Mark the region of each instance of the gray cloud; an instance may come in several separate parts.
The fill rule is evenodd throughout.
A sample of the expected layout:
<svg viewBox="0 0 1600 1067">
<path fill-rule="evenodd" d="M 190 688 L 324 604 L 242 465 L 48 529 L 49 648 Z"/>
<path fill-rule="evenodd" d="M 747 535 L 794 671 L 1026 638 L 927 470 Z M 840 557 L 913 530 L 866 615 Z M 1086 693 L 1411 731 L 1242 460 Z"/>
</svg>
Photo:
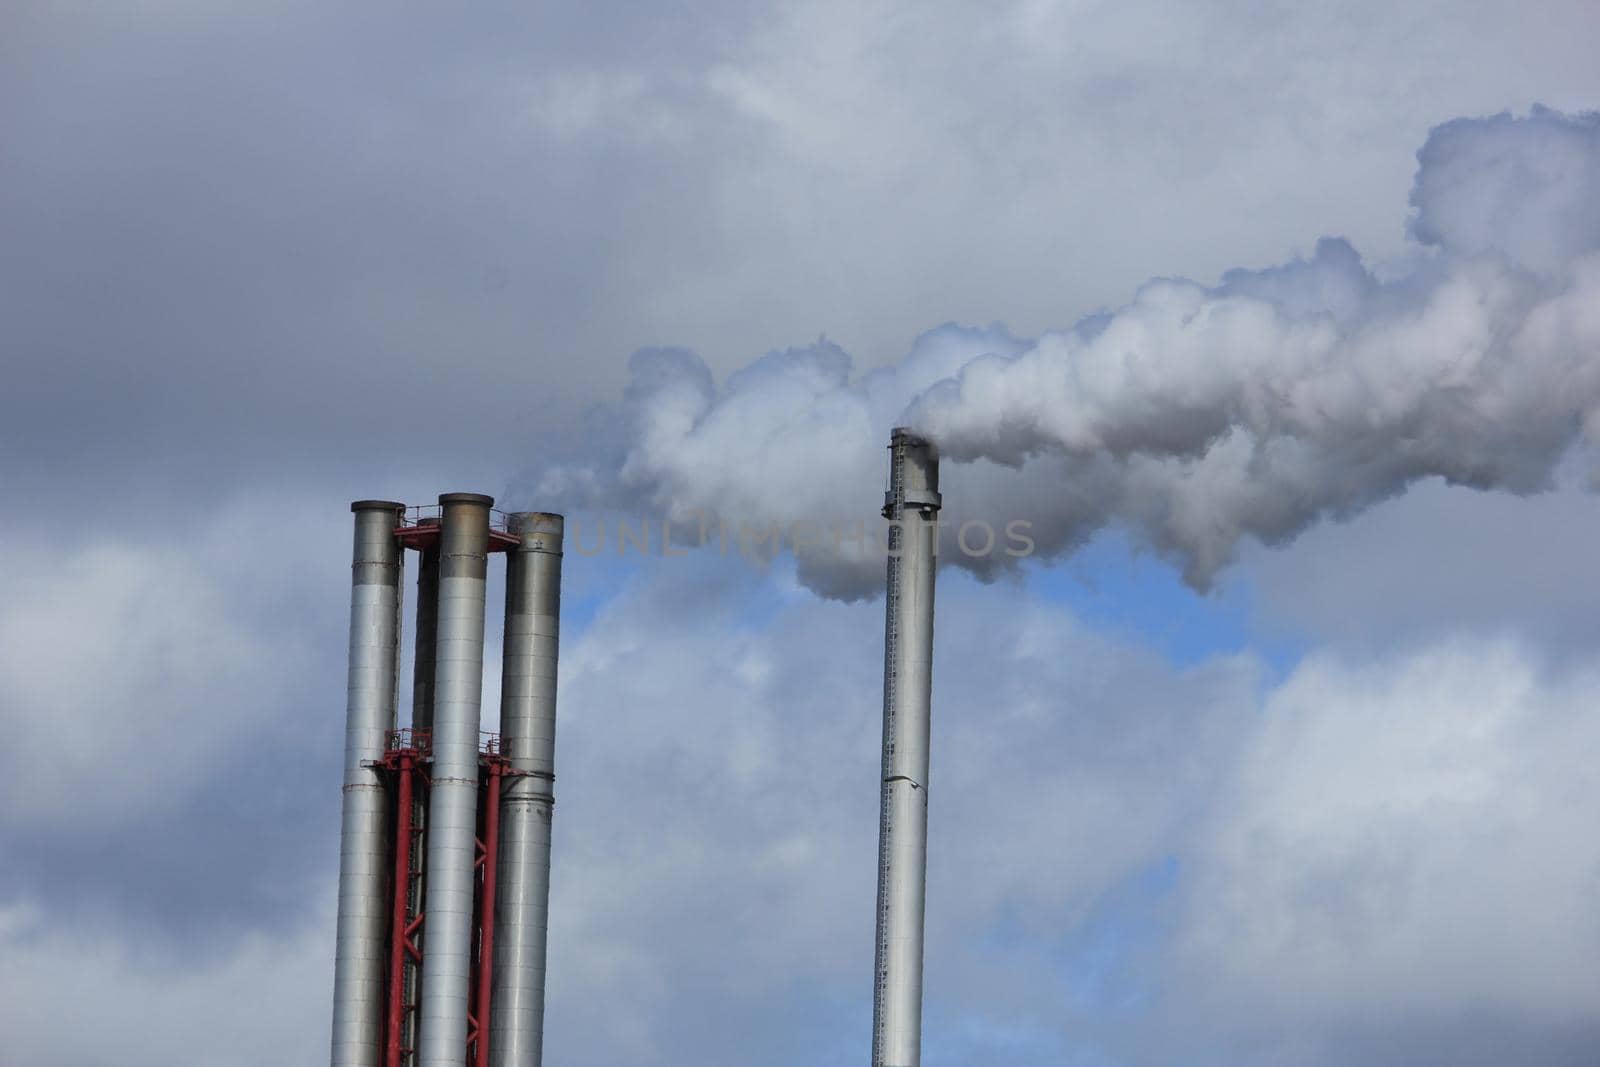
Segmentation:
<svg viewBox="0 0 1600 1067">
<path fill-rule="evenodd" d="M 1420 166 L 1410 201 L 1416 212 L 1410 228 L 1419 241 L 1457 255 L 1503 252 L 1519 265 L 1559 275 L 1578 258 L 1600 246 L 1600 215 L 1592 207 L 1600 192 L 1600 121 L 1569 121 L 1558 113 L 1536 106 L 1527 121 L 1504 114 L 1483 121 L 1455 120 L 1436 129 L 1418 155 Z"/>
<path fill-rule="evenodd" d="M 1277 685 L 1248 654 L 1175 670 L 1147 649 L 1096 633 L 1020 587 L 1002 591 L 953 576 L 941 588 L 929 925 L 929 1031 L 957 1062 L 1033 1065 L 1084 1057 L 1116 1062 L 1338 1063 L 1355 1046 L 1386 1064 L 1477 1039 L 1479 1050 L 1530 1044 L 1530 1062 L 1570 1065 L 1597 1024 L 1583 991 L 1596 980 L 1581 934 L 1596 855 L 1574 822 L 1595 800 L 1580 757 L 1591 747 L 1582 712 L 1600 691 L 1589 654 L 1555 671 L 1523 646 L 1493 641 L 1409 643 L 1375 662 L 1319 653 Z M 564 652 L 550 1025 L 551 1053 L 572 1064 L 842 1062 L 859 1056 L 868 998 L 881 607 L 820 600 L 784 581 L 702 556 L 655 564 L 570 632 Z M 231 1042 L 222 1063 L 261 1064 L 293 1047 L 318 1056 L 325 1033 L 334 800 L 336 744 L 341 643 L 332 631 L 303 664 L 260 642 L 263 663 L 308 672 L 307 687 L 256 713 L 258 729 L 212 738 L 229 778 L 215 785 L 203 766 L 172 764 L 167 804 L 121 817 L 126 841 L 65 828 L 55 858 L 25 851 L 27 877 L 5 886 L 6 1032 L 32 1034 L 15 1047 L 42 1066 L 99 1061 L 115 1050 L 132 1064 L 173 1062 L 178 1021 L 218 996 L 274 1008 L 274 1028 L 227 1007 L 214 1015 Z M 119 729 L 124 706 L 159 707 L 161 692 L 130 685 L 126 705 L 64 705 L 84 732 Z M 138 861 L 88 898 L 64 890 L 96 863 Z M 317 569 L 314 615 L 341 618 L 342 583 Z M 260 615 L 261 605 L 236 596 L 214 626 L 226 632 Z M 253 581 L 272 589 L 299 557 L 286 554 Z M 1371 986 L 1409 1010 L 1370 1010 Z M 180 828 L 167 849 L 149 847 L 159 827 Z M 120 1007 L 109 1016 L 92 1007 L 116 988 Z M 230 775 L 263 759 L 270 775 Z M 198 716 L 210 697 L 175 702 Z M 1451 1013 L 1481 1004 L 1469 1027 Z"/>
<path fill-rule="evenodd" d="M 1258 548 L 1245 552 L 1238 577 L 1254 593 L 1260 630 L 1373 654 L 1441 632 L 1466 632 L 1480 636 L 1515 635 L 1557 658 L 1592 653 L 1594 633 L 1600 632 L 1600 605 L 1590 593 L 1600 581 L 1600 560 L 1591 548 L 1600 538 L 1600 498 L 1581 488 L 1581 471 L 1568 468 L 1555 491 L 1529 498 L 1479 493 L 1430 481 L 1365 513 L 1358 521 L 1325 524 L 1309 531 L 1292 545 L 1275 551 Z"/>
<path fill-rule="evenodd" d="M 950 471 L 953 526 L 976 516 L 997 524 L 1024 517 L 1045 554 L 1075 547 L 1107 523 L 1126 524 L 1204 588 L 1247 538 L 1281 544 L 1325 516 L 1349 515 L 1430 475 L 1455 484 L 1527 494 L 1543 490 L 1584 426 L 1600 426 L 1600 327 L 1588 310 L 1600 297 L 1600 222 L 1591 188 L 1600 166 L 1600 119 L 1538 110 L 1524 119 L 1459 120 L 1439 128 L 1423 147 L 1413 194 L 1418 235 L 1442 250 L 1387 281 L 1375 276 L 1346 241 L 1324 238 L 1313 256 L 1263 270 L 1230 270 L 1215 288 L 1173 278 L 1148 282 L 1125 307 L 1033 341 L 1018 341 L 997 326 L 986 331 L 945 327 L 924 336 L 901 363 L 856 377 L 844 352 L 829 343 L 768 354 L 717 385 L 705 365 L 682 351 L 640 353 L 619 419 L 630 431 L 619 464 L 556 469 L 532 481 L 535 496 L 561 495 L 650 509 L 678 520 L 710 513 L 738 522 L 846 521 L 871 498 L 889 426 L 904 420 L 931 433 L 949 459 L 982 464 Z M 808 559 L 805 575 L 823 592 L 857 596 L 877 583 L 869 552 Z M 1007 561 L 989 556 L 979 572 Z"/>
<path fill-rule="evenodd" d="M 54 535 L 47 544 L 18 529 L 8 548 L 13 565 L 0 580 L 0 681 L 7 694 L 7 743 L 1 751 L 0 850 L 23 861 L 4 864 L 0 899 L 35 901 L 48 919 L 112 922 L 157 938 L 179 936 L 203 956 L 225 948 L 239 931 L 297 918 L 328 857 L 311 843 L 336 841 L 337 765 L 341 734 L 343 620 L 347 580 L 345 515 L 320 516 L 303 498 L 261 492 L 250 499 L 222 502 L 204 521 L 154 535 L 117 522 Z"/>
<path fill-rule="evenodd" d="M 1456 7 L 1438 0 L 1400 12 L 1379 2 L 1267 21 L 1240 4 L 1178 5 L 1140 15 L 1107 5 L 1029 3 L 998 5 L 597 5 L 578 13 L 500 6 L 472 20 L 367 6 L 276 5 L 269 16 L 185 5 L 127 9 L 24 3 L 8 13 L 0 102 L 7 131 L 0 215 L 10 253 L 0 265 L 0 336 L 7 376 L 0 402 L 0 484 L 8 493 L 216 487 L 339 463 L 357 481 L 404 463 L 477 478 L 517 471 L 530 435 L 571 426 L 574 410 L 622 381 L 621 355 L 647 343 L 689 344 L 721 371 L 772 345 L 830 333 L 870 367 L 889 362 L 929 322 L 1004 320 L 1027 336 L 1124 297 L 1155 266 L 1197 278 L 1279 255 L 1312 218 L 1383 258 L 1399 250 L 1400 202 L 1390 199 L 1424 130 L 1442 116 L 1544 101 L 1575 108 L 1600 93 L 1600 78 L 1580 46 L 1590 11 L 1576 0 L 1529 21 L 1513 3 L 1476 4 L 1468 33 Z"/>
<path fill-rule="evenodd" d="M 1256 6 L 1027 3 L 597 6 L 566 10 L 491 5 L 463 18 L 379 6 L 11 5 L 0 37 L 0 476 L 8 566 L 0 578 L 2 768 L 41 795 L 0 818 L 0 1061 L 34 1065 L 315 1062 L 326 1046 L 348 498 L 494 488 L 548 458 L 620 468 L 628 449 L 582 406 L 625 384 L 621 353 L 666 341 L 700 351 L 716 391 L 751 352 L 828 333 L 876 383 L 845 512 L 870 519 L 881 476 L 880 434 L 908 397 L 981 355 L 1014 356 L 1044 330 L 1126 297 L 1154 267 L 1206 279 L 1239 262 L 1272 262 L 1313 223 L 1350 237 L 1378 280 L 1396 276 L 1411 152 L 1441 117 L 1546 102 L 1571 111 L 1600 94 L 1590 3 L 1386 3 L 1274 12 Z M 879 625 L 875 608 L 809 601 L 781 563 L 763 583 L 696 560 L 609 600 L 620 579 L 598 563 L 572 566 L 550 1038 L 565 1062 L 858 1062 L 866 1028 L 870 877 Z M 1206 1020 L 1165 950 L 1187 898 L 1168 872 L 1173 853 L 1225 869 L 1212 808 L 1234 812 L 1235 752 L 1255 753 L 1256 666 L 1246 658 L 1176 674 L 1146 651 L 1093 635 L 1060 611 L 956 582 L 941 616 L 939 785 L 929 1020 L 949 1061 L 975 1063 L 1428 1061 L 1586 1063 L 1594 1020 L 1530 1010 L 1507 985 L 1475 987 L 1483 1008 L 1358 1019 L 1336 991 L 1293 1016 L 1298 1045 L 1259 1014 Z M 1526 614 L 1575 632 L 1589 616 L 1569 595 L 1530 602 L 1517 583 L 1579 573 L 1589 547 L 1498 510 L 1473 548 L 1425 561 L 1390 635 L 1425 640 L 1458 606 L 1483 629 Z M 1116 469 L 1049 456 L 1026 468 L 950 465 L 951 497 L 979 514 L 1020 513 L 1051 483 L 1063 531 L 1088 529 Z M 1277 617 L 1350 647 L 1353 612 L 1388 620 L 1376 566 L 1293 615 L 1294 579 L 1249 558 Z M 1551 786 L 1512 828 L 1537 842 L 1559 796 L 1593 806 L 1549 749 L 1508 736 L 1511 763 Z M 739 389 L 764 402 L 837 373 L 838 355 L 821 350 L 750 373 Z M 1471 204 L 1428 191 L 1449 257 L 1473 248 Z M 1533 863 L 1527 899 L 1568 907 L 1571 869 Z M 882 576 L 878 563 L 803 575 L 837 595 L 870 590 Z M 753 453 L 751 427 L 727 422 L 728 454 L 800 464 L 792 436 Z M 1585 498 L 1562 494 L 1524 513 L 1550 530 L 1585 523 Z M 1243 817 L 1276 834 L 1295 810 L 1269 781 Z M 164 776 L 122 758 L 117 738 L 171 745 Z M 1256 951 L 1228 979 L 1252 989 L 1282 961 Z M 1446 818 L 1434 835 L 1486 854 L 1498 845 Z M 1447 507 L 1405 520 L 1426 532 L 1483 512 Z M 1013 328 L 936 328 L 902 360 L 907 336 L 946 317 Z M 1387 531 L 1386 510 L 1338 530 L 1363 545 Z M 1433 879 L 1429 889 L 1481 915 L 1482 894 Z M 1415 769 L 1397 756 L 1367 785 L 1381 793 Z M 88 577 L 117 592 L 89 625 Z M 64 796 L 55 767 L 105 777 Z M 1492 960 L 1498 943 L 1469 932 L 1463 953 Z M 1313 531 L 1310 558 L 1353 566 Z M 1479 578 L 1494 588 L 1464 606 L 1451 590 Z M 1539 681 L 1530 704 L 1578 699 Z M 1525 731 L 1586 739 L 1526 714 Z M 1439 166 L 1479 166 L 1461 140 Z M 1310 741 L 1288 747 L 1298 768 L 1316 770 Z M 1394 661 L 1363 682 L 1365 694 L 1400 675 Z M 1417 935 L 1446 969 L 1455 946 Z M 1520 220 L 1519 242 L 1562 251 Z M 1373 964 L 1357 954 L 1341 962 L 1345 982 Z M 755 505 L 785 491 L 737 484 Z M 1260 286 L 1310 277 L 1295 263 Z M 1311 306 L 1345 298 L 1319 281 Z M 220 1037 L 197 1047 L 197 1017 Z"/>
<path fill-rule="evenodd" d="M 115 923 L 50 924 L 28 905 L 0 905 L 0 943 L 5 946 L 6 962 L 0 973 L 6 1041 L 0 1056 L 8 1064 L 36 1064 L 63 1067 L 119 1062 L 134 1067 L 200 1062 L 221 1067 L 265 1067 L 287 1063 L 314 1063 L 326 1054 L 328 1019 L 326 976 L 331 972 L 331 906 L 325 920 L 302 922 L 251 935 L 218 959 L 174 958 Z M 322 899 L 332 901 L 334 888 L 330 880 Z"/>
</svg>

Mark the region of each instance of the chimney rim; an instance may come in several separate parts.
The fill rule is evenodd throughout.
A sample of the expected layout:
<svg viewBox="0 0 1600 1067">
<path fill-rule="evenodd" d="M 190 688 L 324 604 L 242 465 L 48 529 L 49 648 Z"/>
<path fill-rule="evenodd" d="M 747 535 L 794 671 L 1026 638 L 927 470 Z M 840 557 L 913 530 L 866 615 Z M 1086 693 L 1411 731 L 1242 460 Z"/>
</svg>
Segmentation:
<svg viewBox="0 0 1600 1067">
<path fill-rule="evenodd" d="M 924 447 L 931 450 L 936 447 L 931 438 L 906 426 L 900 426 L 892 428 L 889 448 L 902 443 L 909 445 Z"/>
</svg>

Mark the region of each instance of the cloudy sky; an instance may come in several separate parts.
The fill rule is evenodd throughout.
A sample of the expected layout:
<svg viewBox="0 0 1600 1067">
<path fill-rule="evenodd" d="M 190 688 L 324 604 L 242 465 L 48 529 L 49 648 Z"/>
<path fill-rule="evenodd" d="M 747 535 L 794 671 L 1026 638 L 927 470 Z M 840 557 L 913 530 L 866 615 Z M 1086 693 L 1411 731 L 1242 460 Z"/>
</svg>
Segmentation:
<svg viewBox="0 0 1600 1067">
<path fill-rule="evenodd" d="M 1204 2 L 478 4 L 465 11 L 378 4 L 12 3 L 0 11 L 0 647 L 0 1067 L 316 1065 L 328 1045 L 351 499 L 481 491 L 590 524 L 713 515 L 733 522 L 874 521 L 888 426 L 911 421 L 940 436 L 953 515 L 1033 523 L 1040 551 L 1021 563 L 945 556 L 937 620 L 924 1058 L 929 1067 L 1588 1065 L 1600 1040 L 1600 779 L 1600 119 L 1599 15 L 1587 0 L 1307 4 Z M 860 1064 L 868 1057 L 882 642 L 881 562 L 827 549 L 755 564 L 735 553 L 567 555 L 547 1060 L 570 1067 Z"/>
</svg>

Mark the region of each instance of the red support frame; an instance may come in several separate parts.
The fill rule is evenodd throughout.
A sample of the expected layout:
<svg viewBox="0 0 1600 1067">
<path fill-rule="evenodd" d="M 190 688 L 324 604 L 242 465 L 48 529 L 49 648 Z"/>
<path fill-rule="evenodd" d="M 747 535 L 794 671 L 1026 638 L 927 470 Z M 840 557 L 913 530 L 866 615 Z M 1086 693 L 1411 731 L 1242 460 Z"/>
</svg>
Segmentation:
<svg viewBox="0 0 1600 1067">
<path fill-rule="evenodd" d="M 390 732 L 389 747 L 381 764 L 390 773 L 386 781 L 394 811 L 391 842 L 392 868 L 388 890 L 390 913 L 382 1054 L 383 1067 L 407 1067 L 415 1050 L 407 1045 L 407 1021 L 419 1006 L 407 997 L 408 979 L 414 992 L 423 952 L 416 939 L 426 916 L 420 888 L 424 864 L 418 843 L 426 821 L 418 821 L 419 798 L 425 798 L 429 782 L 427 768 L 430 739 L 426 732 L 403 730 Z"/>
<path fill-rule="evenodd" d="M 403 547 L 419 550 L 437 545 L 440 535 L 439 526 L 435 522 L 398 527 L 395 532 Z M 486 551 L 493 553 L 510 551 L 519 546 L 521 542 L 519 537 L 502 529 L 491 527 Z"/>
<path fill-rule="evenodd" d="M 393 897 L 387 1001 L 386 1067 L 401 1067 L 405 1015 L 404 976 L 409 938 L 408 894 L 412 857 L 413 768 L 416 751 L 408 749 L 394 753 L 396 770 L 395 807 L 394 862 L 391 893 Z"/>
<path fill-rule="evenodd" d="M 493 971 L 498 852 L 498 821 L 504 761 L 494 756 L 486 756 L 483 761 L 487 771 L 487 781 L 484 793 L 483 865 L 479 905 L 480 919 L 476 1006 L 478 1023 L 474 1054 L 476 1067 L 488 1067 L 489 1037 Z"/>
<path fill-rule="evenodd" d="M 426 917 L 420 890 L 413 905 L 413 888 L 425 877 L 424 862 L 418 839 L 425 825 L 413 817 L 428 786 L 431 740 L 427 733 L 401 729 L 390 733 L 388 751 L 379 765 L 390 772 L 387 781 L 393 806 L 392 869 L 389 891 L 390 918 L 382 1059 L 383 1067 L 407 1067 L 414 1062 L 414 1049 L 407 1045 L 407 1019 L 419 1006 L 407 1000 L 408 976 L 414 989 L 426 948 L 416 940 Z M 498 739 L 490 736 L 480 757 L 478 871 L 475 883 L 476 944 L 465 1064 L 469 1067 L 487 1067 L 490 1048 L 489 1027 L 492 1008 L 500 801 L 504 776 L 515 773 L 498 751 Z"/>
</svg>

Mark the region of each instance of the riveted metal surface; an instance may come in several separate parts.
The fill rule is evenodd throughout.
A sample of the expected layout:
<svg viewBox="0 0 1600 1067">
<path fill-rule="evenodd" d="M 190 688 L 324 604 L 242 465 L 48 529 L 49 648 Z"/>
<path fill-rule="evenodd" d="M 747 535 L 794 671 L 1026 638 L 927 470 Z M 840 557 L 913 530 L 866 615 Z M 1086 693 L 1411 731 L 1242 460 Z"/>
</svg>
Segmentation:
<svg viewBox="0 0 1600 1067">
<path fill-rule="evenodd" d="M 508 554 L 502 683 L 501 746 L 515 774 L 505 780 L 502 796 L 496 918 L 495 983 L 491 1021 L 490 1061 L 493 1067 L 540 1067 L 544 1005 L 556 714 L 556 696 L 563 517 L 542 512 L 513 515 L 511 525 L 521 543 Z"/>
<path fill-rule="evenodd" d="M 883 741 L 872 1067 L 919 1067 L 920 1061 L 933 615 L 939 505 L 937 456 L 930 442 L 898 428 L 891 439 L 890 486 L 883 514 L 890 522 L 886 606 Z"/>
<path fill-rule="evenodd" d="M 336 929 L 334 996 L 330 1063 L 335 1067 L 377 1067 L 380 1060 L 384 1006 L 387 806 L 382 781 L 370 764 L 382 758 L 387 732 L 395 728 L 402 552 L 394 533 L 404 508 L 385 500 L 354 503 L 354 537 L 340 856 Z"/>
<path fill-rule="evenodd" d="M 466 1057 L 472 956 L 480 717 L 482 688 L 486 566 L 491 498 L 473 494 L 448 494 L 442 497 L 432 751 L 433 757 L 426 852 L 427 862 L 422 988 L 417 1063 L 421 1067 L 461 1067 Z"/>
</svg>

